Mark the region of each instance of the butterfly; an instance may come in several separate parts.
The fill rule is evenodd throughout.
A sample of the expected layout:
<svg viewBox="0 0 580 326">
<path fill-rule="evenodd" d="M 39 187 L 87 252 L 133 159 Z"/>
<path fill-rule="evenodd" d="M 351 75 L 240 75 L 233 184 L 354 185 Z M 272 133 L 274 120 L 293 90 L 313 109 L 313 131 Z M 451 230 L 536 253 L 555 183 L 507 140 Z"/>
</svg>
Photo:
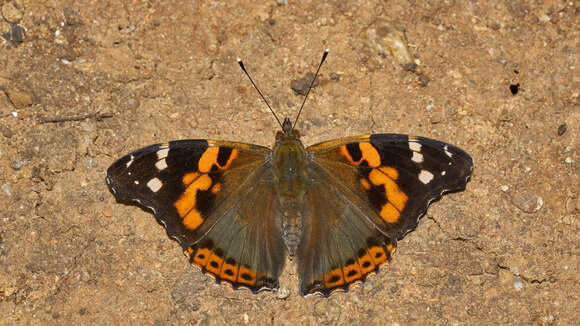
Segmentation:
<svg viewBox="0 0 580 326">
<path fill-rule="evenodd" d="M 121 201 L 134 201 L 151 210 L 166 229 L 169 236 L 179 242 L 191 264 L 220 283 L 228 284 L 235 289 L 246 288 L 256 293 L 262 290 L 278 290 L 279 278 L 288 255 L 297 260 L 300 295 L 320 294 L 326 297 L 336 291 L 346 291 L 354 284 L 363 282 L 391 259 L 399 239 L 414 229 L 430 203 L 446 192 L 464 189 L 472 171 L 474 161 L 465 151 L 453 145 L 427 138 L 396 134 L 377 134 L 336 139 L 305 147 L 295 126 L 298 116 L 293 124 L 287 117 L 280 125 L 273 148 L 237 142 L 201 139 L 172 141 L 139 149 L 120 158 L 108 168 L 106 180 L 114 196 Z M 316 76 L 328 53 L 327 49 L 318 68 Z M 254 86 L 253 82 L 240 61 L 240 65 Z"/>
</svg>

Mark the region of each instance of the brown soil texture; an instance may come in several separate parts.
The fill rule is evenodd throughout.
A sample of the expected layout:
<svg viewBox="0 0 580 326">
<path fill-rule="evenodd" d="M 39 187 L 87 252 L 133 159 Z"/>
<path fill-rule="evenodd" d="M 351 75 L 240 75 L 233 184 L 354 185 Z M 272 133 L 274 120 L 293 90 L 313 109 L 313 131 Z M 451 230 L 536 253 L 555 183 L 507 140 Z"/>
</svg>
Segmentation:
<svg viewBox="0 0 580 326">
<path fill-rule="evenodd" d="M 316 325 L 467 325 L 471 324 L 580 325 L 579 171 L 580 91 L 580 11 L 578 1 L 327 1 L 194 1 L 0 0 L 0 91 L 0 324 L 55 325 L 69 324 Z M 189 265 L 176 241 L 171 240 L 150 212 L 117 202 L 105 183 L 105 170 L 114 160 L 127 152 L 153 143 L 192 138 L 231 140 L 270 146 L 279 127 L 236 63 L 242 57 L 250 73 L 279 115 L 294 117 L 304 96 L 293 93 L 290 83 L 315 70 L 325 47 L 331 51 L 298 125 L 306 145 L 329 139 L 370 133 L 391 132 L 426 136 L 458 145 L 473 156 L 476 167 L 465 191 L 447 195 L 432 205 L 416 229 L 399 242 L 393 261 L 361 285 L 329 297 L 299 297 L 295 262 L 287 262 L 279 291 L 256 294 L 218 284 Z M 390 30 L 407 43 L 415 68 L 388 48 Z"/>
</svg>

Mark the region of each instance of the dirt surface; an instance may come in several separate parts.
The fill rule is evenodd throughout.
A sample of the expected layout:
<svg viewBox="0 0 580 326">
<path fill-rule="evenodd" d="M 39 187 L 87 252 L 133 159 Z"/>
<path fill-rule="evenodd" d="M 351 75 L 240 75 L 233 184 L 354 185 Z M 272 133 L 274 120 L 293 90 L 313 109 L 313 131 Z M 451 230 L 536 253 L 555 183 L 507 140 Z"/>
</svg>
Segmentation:
<svg viewBox="0 0 580 326">
<path fill-rule="evenodd" d="M 526 325 L 580 325 L 579 190 L 580 73 L 579 46 L 580 9 L 575 1 L 387 1 L 332 2 L 306 1 L 229 1 L 206 3 L 199 1 L 0 0 L 2 8 L 0 63 L 0 324 L 194 324 L 321 325 L 334 324 L 397 325 L 417 324 L 448 325 L 491 323 Z M 475 169 L 466 191 L 448 195 L 432 205 L 417 229 L 400 241 L 393 261 L 360 287 L 327 298 L 298 296 L 295 262 L 286 265 L 279 291 L 256 294 L 219 285 L 190 266 L 180 249 L 148 211 L 117 203 L 105 184 L 105 170 L 117 158 L 131 150 L 167 140 L 193 138 L 224 139 L 271 146 L 278 126 L 235 62 L 240 57 L 279 115 L 294 117 L 303 97 L 294 93 L 289 84 L 313 71 L 326 47 L 331 49 L 318 86 L 313 90 L 299 124 L 305 144 L 359 134 L 394 132 L 427 136 L 459 145 L 474 157 Z M 405 63 L 405 49 L 392 47 L 407 42 L 411 61 Z"/>
</svg>

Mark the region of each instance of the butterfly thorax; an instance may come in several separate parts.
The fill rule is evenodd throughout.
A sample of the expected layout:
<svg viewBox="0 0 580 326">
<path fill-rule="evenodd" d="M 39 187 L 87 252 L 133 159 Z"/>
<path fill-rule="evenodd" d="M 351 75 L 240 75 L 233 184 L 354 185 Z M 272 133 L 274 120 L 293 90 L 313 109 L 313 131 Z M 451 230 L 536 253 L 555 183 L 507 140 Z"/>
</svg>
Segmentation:
<svg viewBox="0 0 580 326">
<path fill-rule="evenodd" d="M 308 184 L 306 164 L 308 157 L 308 153 L 299 138 L 298 132 L 292 128 L 290 121 L 286 119 L 283 125 L 283 131 L 278 133 L 276 138 L 276 142 L 272 152 L 272 163 L 274 170 L 274 187 L 276 191 L 281 213 L 281 226 L 283 239 L 290 255 L 294 255 L 300 241 L 303 229 L 302 212 L 304 197 Z"/>
</svg>

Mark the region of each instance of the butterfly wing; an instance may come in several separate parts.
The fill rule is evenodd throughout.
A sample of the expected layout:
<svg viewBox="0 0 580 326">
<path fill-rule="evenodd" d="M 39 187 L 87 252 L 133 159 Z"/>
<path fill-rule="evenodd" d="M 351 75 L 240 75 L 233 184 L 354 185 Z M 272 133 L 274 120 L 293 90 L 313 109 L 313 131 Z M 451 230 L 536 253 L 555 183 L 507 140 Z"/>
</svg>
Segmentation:
<svg viewBox="0 0 580 326">
<path fill-rule="evenodd" d="M 398 240 L 417 226 L 419 218 L 424 214 L 430 202 L 440 197 L 444 192 L 463 189 L 472 171 L 473 163 L 469 155 L 455 146 L 423 137 L 410 138 L 406 135 L 388 134 L 379 134 L 335 140 L 311 146 L 307 149 L 313 154 L 309 167 L 309 174 L 314 182 L 307 194 L 307 203 L 304 214 L 308 223 L 299 251 L 301 290 L 302 295 L 317 293 L 328 295 L 337 289 L 347 289 L 350 284 L 363 280 L 382 264 L 389 260 Z"/>
<path fill-rule="evenodd" d="M 114 195 L 120 200 L 137 202 L 153 211 L 158 219 L 165 227 L 169 236 L 177 240 L 182 246 L 191 263 L 220 282 L 228 283 L 234 287 L 245 287 L 255 291 L 277 288 L 279 276 L 283 267 L 285 252 L 275 220 L 278 210 L 275 203 L 268 157 L 270 150 L 264 147 L 239 143 L 202 140 L 184 140 L 149 146 L 126 155 L 111 165 L 107 172 L 107 182 Z"/>
</svg>

